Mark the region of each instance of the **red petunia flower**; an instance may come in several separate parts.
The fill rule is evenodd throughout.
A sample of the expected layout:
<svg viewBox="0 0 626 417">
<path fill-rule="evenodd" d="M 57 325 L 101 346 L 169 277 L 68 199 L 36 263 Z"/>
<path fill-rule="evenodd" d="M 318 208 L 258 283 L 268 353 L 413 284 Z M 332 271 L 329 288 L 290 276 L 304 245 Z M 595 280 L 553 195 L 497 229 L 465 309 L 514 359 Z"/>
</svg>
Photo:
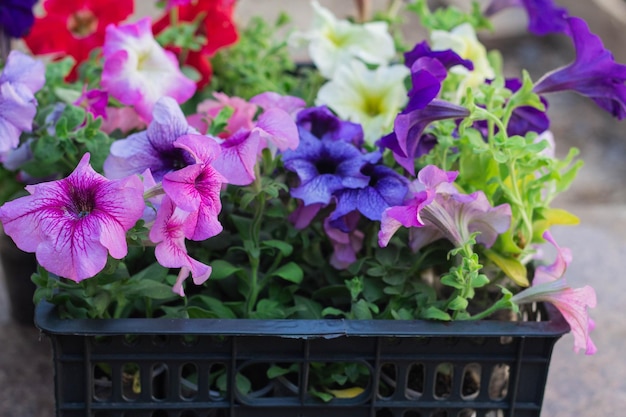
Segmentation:
<svg viewBox="0 0 626 417">
<path fill-rule="evenodd" d="M 46 0 L 43 4 L 45 15 L 37 18 L 30 33 L 23 39 L 34 55 L 55 54 L 59 56 L 71 56 L 76 60 L 76 64 L 69 78 L 74 79 L 76 75 L 76 66 L 87 59 L 92 49 L 103 46 L 106 26 L 112 23 L 122 22 L 134 12 L 134 0 Z"/>
<path fill-rule="evenodd" d="M 236 0 L 191 0 L 188 4 L 177 6 L 179 22 L 192 22 L 202 16 L 197 33 L 206 37 L 207 41 L 202 47 L 200 51 L 189 51 L 186 56 L 184 64 L 193 67 L 200 73 L 201 77 L 197 84 L 199 89 L 205 86 L 211 81 L 212 69 L 209 60 L 219 49 L 232 44 L 238 40 L 238 33 L 232 17 Z M 156 36 L 170 25 L 170 15 L 166 14 L 153 24 L 153 32 Z M 180 55 L 180 49 L 173 47 L 166 48 Z"/>
</svg>

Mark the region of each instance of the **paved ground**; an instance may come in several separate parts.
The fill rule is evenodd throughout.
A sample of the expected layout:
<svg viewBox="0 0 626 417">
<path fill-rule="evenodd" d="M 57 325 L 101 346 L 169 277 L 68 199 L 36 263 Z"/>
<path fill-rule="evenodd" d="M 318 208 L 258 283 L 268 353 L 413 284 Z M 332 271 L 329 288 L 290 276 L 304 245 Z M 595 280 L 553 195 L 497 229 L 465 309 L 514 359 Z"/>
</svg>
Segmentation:
<svg viewBox="0 0 626 417">
<path fill-rule="evenodd" d="M 592 312 L 598 328 L 592 334 L 600 352 L 592 358 L 573 354 L 571 336 L 566 336 L 557 344 L 547 386 L 543 417 L 598 416 L 619 416 L 626 407 L 626 365 L 621 351 L 626 335 L 626 326 L 621 316 L 626 285 L 621 263 L 626 256 L 626 187 L 622 181 L 626 176 L 626 122 L 619 124 L 587 101 L 571 94 L 550 98 L 552 116 L 559 122 L 552 125 L 561 154 L 570 146 L 579 146 L 587 163 L 570 194 L 560 200 L 562 206 L 577 214 L 583 222 L 580 226 L 555 230 L 556 239 L 573 250 L 574 260 L 567 275 L 574 285 L 593 284 L 598 294 L 598 307 Z M 49 342 L 31 325 L 19 325 L 10 318 L 6 293 L 0 290 L 0 417 L 50 417 L 54 415 L 52 373 Z M 571 47 L 548 37 L 540 42 L 524 37 L 513 36 L 504 43 L 495 41 L 513 63 L 508 70 L 514 72 L 520 60 L 531 67 L 531 75 L 538 76 L 547 64 L 566 62 L 571 58 Z M 565 0 L 558 3 L 572 6 L 576 14 L 591 18 L 592 28 L 616 49 L 616 55 L 626 62 L 626 38 L 623 31 L 616 31 L 617 23 L 601 9 L 592 10 L 592 1 Z M 308 6 L 295 6 L 290 2 L 264 0 L 262 9 L 268 14 L 279 5 L 288 5 L 298 21 L 306 26 Z M 242 15 L 256 12 L 253 0 L 241 0 Z M 547 62 L 543 53 L 547 49 L 552 51 Z M 415 33 L 415 28 L 409 28 L 409 33 Z M 6 278 L 0 274 L 0 282 Z"/>
</svg>

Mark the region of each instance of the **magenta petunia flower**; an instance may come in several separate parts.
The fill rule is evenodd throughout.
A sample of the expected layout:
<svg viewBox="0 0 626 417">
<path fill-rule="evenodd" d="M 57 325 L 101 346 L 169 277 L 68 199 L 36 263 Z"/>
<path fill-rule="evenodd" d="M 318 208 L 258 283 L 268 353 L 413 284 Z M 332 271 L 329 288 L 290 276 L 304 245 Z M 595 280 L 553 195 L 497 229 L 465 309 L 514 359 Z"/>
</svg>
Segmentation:
<svg viewBox="0 0 626 417">
<path fill-rule="evenodd" d="M 559 247 L 548 230 L 542 236 L 557 249 L 557 257 L 552 265 L 537 267 L 533 281 L 532 286 L 518 293 L 511 298 L 511 302 L 518 305 L 526 303 L 539 302 L 548 302 L 554 304 L 569 324 L 574 338 L 574 349 L 577 353 L 581 348 L 589 355 L 596 353 L 597 349 L 590 337 L 590 331 L 594 328 L 594 324 L 589 316 L 588 309 L 596 306 L 596 294 L 594 289 L 589 286 L 578 288 L 571 288 L 567 283 L 564 275 L 571 260 L 571 253 L 569 249 Z"/>
<path fill-rule="evenodd" d="M 175 146 L 184 150 L 194 157 L 196 163 L 164 175 L 163 188 L 166 194 L 173 202 L 177 208 L 189 213 L 189 217 L 185 222 L 185 238 L 198 241 L 207 239 L 218 234 L 222 231 L 222 226 L 218 219 L 218 215 L 222 207 L 220 197 L 221 187 L 227 180 L 210 164 L 220 155 L 220 147 L 213 139 L 200 135 L 188 135 L 180 138 L 175 142 Z"/>
<path fill-rule="evenodd" d="M 133 105 L 139 114 L 148 122 L 152 117 L 152 108 L 161 97 L 166 96 L 174 98 L 179 104 L 192 97 L 196 90 L 196 84 L 182 74 L 175 55 L 171 52 L 165 50 L 157 43 L 152 34 L 151 18 L 144 18 L 135 23 L 117 26 L 111 24 L 106 29 L 106 35 L 103 50 L 104 62 L 101 82 L 103 89 L 124 104 Z"/>
<path fill-rule="evenodd" d="M 84 89 L 82 95 L 72 104 L 82 107 L 87 111 L 92 114 L 94 118 L 101 117 L 107 120 L 107 114 L 108 94 L 104 91 L 96 89 L 88 90 Z"/>
<path fill-rule="evenodd" d="M 0 76 L 0 153 L 18 147 L 21 132 L 30 132 L 37 108 L 37 104 L 34 94 L 45 84 L 45 68 L 43 63 L 19 51 L 12 51 L 7 58 L 6 64 Z"/>
<path fill-rule="evenodd" d="M 545 75 L 535 84 L 534 93 L 543 94 L 567 90 L 571 90 L 593 99 L 599 106 L 620 120 L 626 117 L 626 65 L 615 62 L 613 55 L 609 50 L 605 49 L 601 39 L 590 31 L 584 20 L 574 17 L 567 18 L 569 26 L 569 33 L 573 40 L 576 52 L 576 58 L 574 62 L 567 66 L 555 70 Z"/>
<path fill-rule="evenodd" d="M 468 195 L 459 193 L 453 184 L 458 172 L 447 172 L 433 165 L 429 165 L 419 171 L 417 180 L 412 183 L 408 198 L 403 205 L 389 208 L 383 213 L 379 235 L 379 245 L 385 247 L 393 235 L 400 227 L 422 228 L 424 234 L 416 230 L 411 242 L 411 248 L 418 250 L 426 244 L 441 238 L 446 238 L 458 247 L 466 243 L 472 233 L 478 232 L 476 241 L 488 247 L 492 246 L 498 235 L 508 230 L 511 219 L 511 209 L 507 203 L 493 208 L 481 190 Z"/>
<path fill-rule="evenodd" d="M 35 252 L 39 263 L 50 272 L 77 282 L 94 276 L 105 267 L 108 255 L 119 260 L 127 255 L 126 233 L 141 217 L 144 211 L 143 184 L 137 175 L 118 180 L 109 180 L 94 171 L 89 164 L 89 154 L 85 154 L 73 173 L 65 179 L 25 187 L 30 195 L 9 202 L 0 207 L 0 217 L 6 234 L 12 237 L 18 247 L 27 252 Z"/>
</svg>

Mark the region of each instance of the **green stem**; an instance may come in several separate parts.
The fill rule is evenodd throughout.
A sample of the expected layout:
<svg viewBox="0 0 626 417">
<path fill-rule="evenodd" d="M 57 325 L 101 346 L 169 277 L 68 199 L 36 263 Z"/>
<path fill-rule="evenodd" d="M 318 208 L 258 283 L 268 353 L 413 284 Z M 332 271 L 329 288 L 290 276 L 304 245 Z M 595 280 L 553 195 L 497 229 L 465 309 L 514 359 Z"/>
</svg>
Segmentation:
<svg viewBox="0 0 626 417">
<path fill-rule="evenodd" d="M 255 180 L 252 187 L 256 194 L 255 203 L 255 211 L 253 219 L 250 226 L 250 230 L 251 246 L 247 249 L 250 266 L 250 271 L 248 296 L 246 300 L 246 317 L 250 317 L 254 309 L 260 292 L 262 288 L 259 281 L 259 271 L 261 251 L 260 246 L 260 232 L 265 206 L 265 196 L 262 190 L 260 170 L 258 164 L 255 167 Z"/>
</svg>

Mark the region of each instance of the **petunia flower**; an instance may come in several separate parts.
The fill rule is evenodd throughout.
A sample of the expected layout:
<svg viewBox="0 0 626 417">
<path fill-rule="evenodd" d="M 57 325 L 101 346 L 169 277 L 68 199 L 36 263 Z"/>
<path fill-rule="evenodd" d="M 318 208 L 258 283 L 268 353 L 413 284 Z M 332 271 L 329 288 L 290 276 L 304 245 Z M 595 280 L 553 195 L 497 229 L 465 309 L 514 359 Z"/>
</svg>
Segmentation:
<svg viewBox="0 0 626 417">
<path fill-rule="evenodd" d="M 363 245 L 364 233 L 356 228 L 356 223 L 358 220 L 359 216 L 349 215 L 346 221 L 349 225 L 348 231 L 333 227 L 329 218 L 324 221 L 324 230 L 333 247 L 333 252 L 329 261 L 332 266 L 337 269 L 346 269 L 356 261 L 356 255 L 361 249 Z"/>
<path fill-rule="evenodd" d="M 404 63 L 408 68 L 412 68 L 413 64 L 419 59 L 425 57 L 435 59 L 441 63 L 447 70 L 458 65 L 462 65 L 469 70 L 473 70 L 474 66 L 471 60 L 461 58 L 457 53 L 450 49 L 444 50 L 432 50 L 427 41 L 423 41 L 414 45 L 413 49 L 404 53 Z"/>
<path fill-rule="evenodd" d="M 127 19 L 134 11 L 134 0 L 113 0 L 104 2 L 99 0 L 47 0 L 42 3 L 45 14 L 41 17 L 37 17 L 30 33 L 23 40 L 35 55 L 48 54 L 55 54 L 61 56 L 69 55 L 77 61 L 69 77 L 73 81 L 76 77 L 76 67 L 88 58 L 90 53 L 103 45 L 105 37 L 105 29 L 110 24 L 116 24 Z"/>
<path fill-rule="evenodd" d="M 466 243 L 472 233 L 479 232 L 475 240 L 487 247 L 491 247 L 499 234 L 508 230 L 511 219 L 511 207 L 506 203 L 493 208 L 481 190 L 468 195 L 459 193 L 453 184 L 459 172 L 447 172 L 433 165 L 428 165 L 419 171 L 417 179 L 411 184 L 409 196 L 403 205 L 396 206 L 389 208 L 383 213 L 379 235 L 379 245 L 383 247 L 387 245 L 394 233 L 401 227 L 423 228 L 428 238 L 419 235 L 421 231 L 415 231 L 415 241 L 411 242 L 411 246 L 415 251 L 432 241 L 445 237 L 458 248 Z"/>
<path fill-rule="evenodd" d="M 186 57 L 183 63 L 196 69 L 200 73 L 200 78 L 197 82 L 198 89 L 202 89 L 210 83 L 212 72 L 210 58 L 219 50 L 236 42 L 239 37 L 233 18 L 234 9 L 236 4 L 235 0 L 177 0 L 176 10 L 179 22 L 198 22 L 197 35 L 205 36 L 206 40 L 199 51 L 186 51 Z M 170 26 L 171 22 L 169 13 L 165 13 L 153 26 L 153 33 L 157 35 Z M 183 50 L 176 47 L 166 47 L 180 57 Z"/>
<path fill-rule="evenodd" d="M 576 17 L 571 17 L 567 19 L 569 26 L 569 33 L 573 40 L 576 52 L 576 58 L 573 63 L 548 73 L 541 78 L 535 85 L 533 91 L 538 94 L 543 94 L 567 90 L 571 90 L 590 98 L 602 108 L 620 120 L 626 117 L 626 65 L 615 62 L 613 55 L 609 50 L 605 49 L 601 39 L 590 31 L 584 20 Z"/>
<path fill-rule="evenodd" d="M 143 121 L 134 108 L 130 107 L 118 107 L 108 106 L 105 111 L 106 113 L 106 117 L 103 121 L 100 130 L 108 134 L 118 130 L 123 134 L 126 134 L 131 131 L 145 129 L 147 124 Z"/>
<path fill-rule="evenodd" d="M 369 178 L 368 184 L 362 188 L 346 189 L 342 190 L 336 193 L 336 198 L 337 202 L 336 207 L 329 217 L 332 225 L 339 228 L 345 232 L 348 231 L 343 223 L 337 221 L 353 211 L 357 211 L 370 220 L 381 221 L 383 211 L 392 206 L 397 206 L 402 204 L 408 190 L 408 181 L 393 170 L 387 166 L 368 163 L 361 169 L 361 173 L 365 175 Z"/>
<path fill-rule="evenodd" d="M 596 306 L 596 294 L 593 288 L 587 285 L 581 288 L 571 288 L 567 283 L 565 276 L 566 270 L 571 261 L 571 253 L 569 249 L 559 247 L 548 230 L 542 236 L 557 249 L 557 255 L 554 263 L 548 266 L 540 266 L 536 268 L 535 275 L 532 282 L 532 286 L 516 294 L 511 298 L 511 302 L 517 305 L 536 302 L 548 302 L 554 304 L 569 324 L 574 338 L 574 349 L 577 353 L 582 348 L 587 355 L 596 354 L 597 349 L 590 337 L 590 332 L 595 325 L 589 316 L 588 309 Z"/>
<path fill-rule="evenodd" d="M 104 171 L 106 176 L 110 178 L 121 178 L 129 175 L 143 173 L 146 169 L 150 169 L 156 181 L 160 182 L 166 173 L 193 163 L 193 157 L 174 145 L 175 141 L 183 135 L 199 133 L 190 126 L 180 108 L 172 98 L 163 97 L 155 105 L 153 111 L 153 117 L 147 130 L 133 134 L 125 139 L 115 141 L 111 146 L 110 153 L 104 163 Z"/>
<path fill-rule="evenodd" d="M 201 135 L 187 135 L 178 139 L 174 144 L 178 148 L 182 149 L 194 158 L 195 163 L 165 175 L 162 182 L 165 193 L 170 198 L 177 208 L 189 213 L 191 213 L 184 223 L 185 238 L 198 241 L 207 239 L 220 233 L 223 228 L 218 219 L 218 215 L 221 210 L 220 191 L 226 180 L 211 164 L 220 153 L 220 146 L 211 139 Z"/>
<path fill-rule="evenodd" d="M 323 7 L 316 1 L 312 1 L 314 12 L 313 25 L 308 33 L 299 36 L 309 42 L 309 55 L 320 73 L 325 77 L 329 79 L 333 77 L 337 69 L 347 64 L 355 58 L 369 64 L 385 65 L 389 63 L 395 54 L 394 42 L 388 31 L 388 25 L 384 22 L 370 22 L 362 24 L 357 24 L 344 20 L 337 19 L 330 10 Z"/>
<path fill-rule="evenodd" d="M 143 184 L 137 175 L 118 180 L 109 180 L 95 172 L 89 164 L 89 154 L 85 154 L 72 174 L 62 180 L 26 186 L 29 195 L 9 202 L 0 207 L 0 217 L 6 234 L 12 237 L 18 247 L 24 251 L 36 253 L 37 261 L 50 272 L 77 282 L 94 276 L 105 267 L 108 255 L 120 260 L 127 254 L 126 233 L 141 217 L 144 211 Z"/>
<path fill-rule="evenodd" d="M 463 59 L 471 61 L 473 65 L 473 69 L 468 69 L 466 65 L 462 64 L 454 66 L 449 69 L 451 73 L 462 75 L 464 78 L 459 88 L 459 92 L 464 92 L 467 87 L 475 87 L 481 84 L 486 80 L 495 78 L 495 73 L 487 58 L 486 48 L 480 42 L 473 27 L 467 22 L 456 27 L 449 31 L 437 30 L 432 31 L 431 36 L 431 49 L 434 51 L 442 51 L 451 50 Z"/>
<path fill-rule="evenodd" d="M 414 162 L 415 158 L 427 153 L 434 144 L 427 136 L 423 134 L 427 126 L 434 121 L 446 119 L 460 119 L 468 116 L 469 112 L 466 108 L 449 103 L 441 100 L 436 99 L 423 108 L 415 110 L 405 114 L 402 113 L 397 116 L 394 123 L 394 131 L 381 139 L 380 144 L 383 148 L 388 148 L 392 151 L 397 162 L 414 176 L 415 170 Z"/>
<path fill-rule="evenodd" d="M 18 147 L 21 133 L 32 131 L 32 124 L 37 108 L 37 103 L 34 95 L 43 85 L 45 81 L 45 68 L 43 63 L 19 51 L 12 51 L 9 55 L 5 66 L 0 77 L 0 154 Z"/>
<path fill-rule="evenodd" d="M 306 103 L 302 98 L 293 96 L 284 95 L 271 91 L 267 91 L 250 98 L 249 103 L 255 104 L 264 110 L 268 110 L 272 108 L 278 108 L 293 116 L 295 116 L 298 112 L 306 107 Z"/>
<path fill-rule="evenodd" d="M 327 106 L 318 106 L 304 109 L 297 114 L 296 123 L 299 129 L 306 130 L 319 139 L 342 140 L 350 143 L 360 148 L 364 142 L 364 137 L 362 125 L 353 122 L 342 120 L 329 110 Z"/>
<path fill-rule="evenodd" d="M 224 138 L 232 135 L 240 129 L 251 130 L 254 126 L 253 120 L 258 108 L 257 105 L 251 103 L 239 97 L 230 97 L 223 93 L 215 92 L 213 94 L 214 99 L 208 99 L 201 102 L 197 105 L 196 114 L 187 117 L 190 124 L 202 133 L 206 133 L 208 126 L 207 122 L 209 123 L 226 107 L 233 109 L 233 113 L 228 122 L 224 130 L 218 136 Z"/>
<path fill-rule="evenodd" d="M 124 104 L 133 105 L 139 114 L 147 121 L 151 120 L 152 114 L 152 109 L 157 101 L 164 96 L 173 97 L 179 104 L 190 98 L 196 91 L 195 83 L 183 75 L 179 67 L 176 57 L 170 52 L 164 50 L 156 41 L 152 35 L 150 17 L 139 20 L 137 23 L 118 26 L 109 25 L 106 30 L 106 35 L 103 51 L 104 60 L 101 84 L 104 90 Z"/>
<path fill-rule="evenodd" d="M 85 89 L 77 100 L 72 104 L 82 107 L 94 116 L 94 118 L 101 117 L 107 120 L 107 114 L 108 94 L 101 90 L 96 89 L 88 90 Z"/>
<path fill-rule="evenodd" d="M 331 80 L 320 88 L 315 101 L 317 105 L 326 105 L 336 113 L 340 118 L 361 124 L 365 135 L 365 142 L 371 145 L 391 130 L 394 118 L 406 101 L 407 90 L 404 86 L 404 79 L 409 75 L 409 71 L 404 65 L 381 66 L 372 70 L 368 69 L 362 61 L 354 60 L 337 68 Z"/>
<path fill-rule="evenodd" d="M 559 33 L 564 32 L 567 28 L 567 24 L 566 20 L 568 13 L 566 9 L 555 5 L 553 0 L 492 0 L 485 10 L 484 15 L 489 17 L 506 8 L 511 7 L 523 7 L 526 11 L 528 15 L 528 30 L 532 33 L 539 35 L 545 35 L 551 33 Z"/>
<path fill-rule="evenodd" d="M 0 26 L 6 35 L 13 38 L 21 38 L 29 32 L 34 22 L 33 8 L 38 0 L 3 0 L 0 4 Z"/>
<path fill-rule="evenodd" d="M 176 281 L 173 287 L 173 291 L 181 296 L 184 296 L 184 291 L 182 285 L 185 279 L 191 274 L 195 284 L 200 285 L 208 279 L 212 271 L 211 267 L 192 258 L 188 253 L 185 244 L 185 229 L 190 213 L 177 208 L 169 197 L 165 196 L 159 209 L 154 224 L 150 230 L 149 237 L 151 241 L 157 244 L 155 250 L 155 256 L 159 264 L 168 268 L 181 268 Z"/>
<path fill-rule="evenodd" d="M 371 155 L 363 155 L 358 148 L 347 142 L 328 139 L 320 140 L 307 131 L 300 129 L 300 144 L 297 149 L 284 151 L 283 158 L 285 168 L 297 174 L 300 180 L 300 186 L 291 189 L 291 196 L 303 200 L 305 205 L 320 203 L 326 205 L 330 203 L 331 198 L 334 193 L 345 188 L 357 188 L 366 186 L 370 179 L 361 173 L 361 169 L 366 163 L 375 160 Z"/>
</svg>

